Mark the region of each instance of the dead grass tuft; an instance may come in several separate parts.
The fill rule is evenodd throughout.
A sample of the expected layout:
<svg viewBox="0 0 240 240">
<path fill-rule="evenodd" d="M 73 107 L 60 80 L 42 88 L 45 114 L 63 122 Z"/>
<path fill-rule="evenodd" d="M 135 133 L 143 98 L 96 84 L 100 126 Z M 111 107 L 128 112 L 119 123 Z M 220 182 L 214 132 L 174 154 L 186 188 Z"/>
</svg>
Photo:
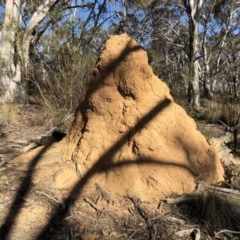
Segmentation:
<svg viewBox="0 0 240 240">
<path fill-rule="evenodd" d="M 213 234 L 215 232 L 225 229 L 236 231 L 240 231 L 240 211 L 221 199 L 213 192 L 206 192 L 205 194 L 194 198 L 194 199 L 184 203 L 178 204 L 179 210 L 186 216 L 192 220 L 195 224 L 199 224 L 207 231 Z"/>
<path fill-rule="evenodd" d="M 8 103 L 4 103 L 0 105 L 0 114 L 1 114 L 3 119 L 1 119 L 7 121 L 8 124 L 15 123 L 17 123 L 19 118 L 19 113 L 18 109 L 14 104 Z"/>
<path fill-rule="evenodd" d="M 226 101 L 222 100 L 221 102 L 217 101 L 202 101 L 203 110 L 201 115 L 201 119 L 207 120 L 208 123 L 216 123 L 220 120 L 227 124 L 229 126 L 234 126 L 238 124 L 238 122 L 240 114 L 240 104 L 234 101 L 230 101 L 228 98 Z"/>
</svg>

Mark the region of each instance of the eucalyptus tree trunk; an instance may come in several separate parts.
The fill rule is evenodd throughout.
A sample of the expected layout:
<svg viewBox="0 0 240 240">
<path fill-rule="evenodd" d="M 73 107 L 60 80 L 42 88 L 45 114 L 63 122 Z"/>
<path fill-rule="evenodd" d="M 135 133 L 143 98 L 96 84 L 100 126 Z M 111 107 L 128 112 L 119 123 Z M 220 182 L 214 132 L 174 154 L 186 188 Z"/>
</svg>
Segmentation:
<svg viewBox="0 0 240 240">
<path fill-rule="evenodd" d="M 21 28 L 22 13 L 26 5 L 26 1 L 16 0 L 6 0 L 5 8 L 5 12 L 3 25 L 0 37 L 0 64 L 1 72 L 0 81 L 2 85 L 3 89 L 3 93 L 0 99 L 0 102 L 5 102 L 9 101 L 12 102 L 16 100 L 18 96 L 22 97 L 23 92 L 22 91 L 23 76 L 25 75 L 27 70 L 29 59 L 29 48 L 32 40 L 34 36 L 34 30 L 39 24 L 46 16 L 50 10 L 59 0 L 46 0 L 41 3 L 35 12 L 30 19 L 28 24 L 24 32 Z"/>
<path fill-rule="evenodd" d="M 188 93 L 188 102 L 190 106 L 200 107 L 200 100 L 199 79 L 198 59 L 199 47 L 199 39 L 198 35 L 199 19 L 201 11 L 203 4 L 203 0 L 183 0 L 183 3 L 186 10 L 188 16 L 189 30 L 189 50 L 188 54 L 189 62 L 189 72 Z"/>
<path fill-rule="evenodd" d="M 213 93 L 211 88 L 210 77 L 209 79 L 210 68 L 209 63 L 210 59 L 206 46 L 206 35 L 204 36 L 203 49 L 203 55 L 204 53 L 203 61 L 205 69 L 205 73 L 203 79 L 203 85 L 205 93 L 205 97 L 208 99 L 212 99 L 213 97 Z"/>
<path fill-rule="evenodd" d="M 205 93 L 205 97 L 208 99 L 212 99 L 213 98 L 212 85 L 210 81 L 210 60 L 212 55 L 211 51 L 207 49 L 207 37 L 208 23 L 210 20 L 209 16 L 208 19 L 204 14 L 203 16 L 204 24 L 204 28 L 202 46 L 203 58 L 203 62 L 205 73 L 203 77 L 203 85 Z"/>
<path fill-rule="evenodd" d="M 1 101 L 13 101 L 21 81 L 21 68 L 18 62 L 18 58 L 16 50 L 17 46 L 18 30 L 20 26 L 19 17 L 19 10 L 20 0 L 16 1 L 11 0 L 7 0 L 5 7 L 5 13 L 4 20 L 0 37 L 0 56 L 1 80 L 2 90 L 4 93 L 3 98 L 2 96 Z"/>
<path fill-rule="evenodd" d="M 217 56 L 216 62 L 215 75 L 217 75 L 217 79 L 216 77 L 213 83 L 213 90 L 215 90 L 215 89 L 218 84 L 218 82 L 221 65 L 223 55 L 223 51 L 225 47 L 227 42 L 227 38 L 233 27 L 232 23 L 234 22 L 233 19 L 234 12 L 233 7 L 234 6 L 230 5 L 228 11 L 228 15 L 225 21 L 226 27 L 224 28 L 223 26 L 223 31 L 221 31 L 223 35 L 222 36 L 220 42 L 219 41 L 218 47 L 220 50 Z"/>
</svg>

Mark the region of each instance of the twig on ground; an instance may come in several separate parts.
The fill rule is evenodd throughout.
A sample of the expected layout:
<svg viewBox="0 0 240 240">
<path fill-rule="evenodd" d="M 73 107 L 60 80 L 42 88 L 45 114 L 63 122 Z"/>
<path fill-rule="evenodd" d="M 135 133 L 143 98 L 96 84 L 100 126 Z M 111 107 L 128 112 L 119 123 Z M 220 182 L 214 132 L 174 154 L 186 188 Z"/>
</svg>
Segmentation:
<svg viewBox="0 0 240 240">
<path fill-rule="evenodd" d="M 176 204 L 190 201 L 194 199 L 194 197 L 192 196 L 180 196 L 182 197 L 172 198 L 168 198 L 164 201 L 166 201 L 166 203 L 171 204 Z"/>
<path fill-rule="evenodd" d="M 117 236 L 113 239 L 117 239 L 122 237 L 126 237 L 128 235 L 126 234 L 122 234 Z"/>
<path fill-rule="evenodd" d="M 160 201 L 159 205 L 158 206 L 159 214 L 161 215 L 163 205 L 164 205 L 163 201 Z"/>
<path fill-rule="evenodd" d="M 21 152 L 23 153 L 28 151 L 39 146 L 39 144 L 34 142 L 31 143 L 23 148 Z"/>
<path fill-rule="evenodd" d="M 5 155 L 5 159 L 0 162 L 0 167 L 1 167 L 12 160 L 13 159 L 19 155 L 28 151 L 31 149 L 32 149 L 38 146 L 38 144 L 36 143 L 31 143 L 27 146 L 26 146 L 19 151 L 9 154 L 1 154 L 2 156 L 0 157 L 4 158 Z"/>
<path fill-rule="evenodd" d="M 135 231 L 129 236 L 127 240 L 129 240 L 140 230 L 137 230 Z"/>
<path fill-rule="evenodd" d="M 76 169 L 76 173 L 79 178 L 83 177 L 83 173 L 82 168 L 80 163 L 76 163 L 75 165 Z"/>
<path fill-rule="evenodd" d="M 196 240 L 200 240 L 201 236 L 200 231 L 200 229 L 194 229 L 191 234 L 190 237 L 191 235 L 192 239 Z"/>
<path fill-rule="evenodd" d="M 218 232 L 216 232 L 214 233 L 215 237 L 221 237 L 221 234 L 224 233 L 225 233 L 240 234 L 240 231 L 234 231 L 226 229 L 222 230 Z"/>
<path fill-rule="evenodd" d="M 156 226 L 152 222 L 150 217 L 147 212 L 146 212 L 140 207 L 138 201 L 139 203 L 139 200 L 134 198 L 133 196 L 130 196 L 129 192 L 127 197 L 133 202 L 133 203 L 136 209 L 139 213 L 140 215 L 145 221 L 147 225 L 150 236 L 149 236 L 151 240 L 155 240 L 156 236 Z"/>
<path fill-rule="evenodd" d="M 73 211 L 74 203 L 73 199 L 71 199 L 67 206 L 67 208 L 69 216 L 72 216 L 73 215 Z"/>
<path fill-rule="evenodd" d="M 171 222 L 177 224 L 175 223 L 179 224 L 183 225 L 188 223 L 186 221 L 179 218 L 171 217 L 170 216 L 165 219 Z"/>
<path fill-rule="evenodd" d="M 54 127 L 48 131 L 44 134 L 43 135 L 43 136 L 47 136 L 49 134 L 54 130 L 58 127 L 57 126 L 55 127 Z"/>
<path fill-rule="evenodd" d="M 226 130 L 226 131 L 231 132 L 232 132 L 240 127 L 240 124 L 238 124 L 234 126 L 228 126 L 227 124 L 220 120 L 218 120 L 218 122 L 225 126 Z"/>
<path fill-rule="evenodd" d="M 74 114 L 73 112 L 72 114 L 68 115 L 62 122 L 48 131 L 42 136 L 44 136 L 48 135 L 50 133 L 57 128 L 58 128 L 62 125 L 70 118 L 75 115 Z"/>
<path fill-rule="evenodd" d="M 98 182 L 95 183 L 97 187 L 100 191 L 104 199 L 109 203 L 114 203 L 116 201 L 114 197 L 112 197 L 104 187 Z"/>
<path fill-rule="evenodd" d="M 89 203 L 91 207 L 92 207 L 98 212 L 102 212 L 102 208 L 101 210 L 95 203 L 92 203 L 94 202 L 87 197 L 84 197 L 84 200 L 88 203 Z"/>
<path fill-rule="evenodd" d="M 82 221 L 82 217 L 76 215 L 72 215 L 70 216 L 69 216 L 63 219 L 67 221 L 77 222 L 81 222 Z"/>
<path fill-rule="evenodd" d="M 175 235 L 182 238 L 182 237 L 186 237 L 191 235 L 192 237 L 192 239 L 197 240 L 201 239 L 200 238 L 200 230 L 195 228 L 191 228 L 191 229 L 182 230 L 175 233 Z"/>
<path fill-rule="evenodd" d="M 12 131 L 18 131 L 18 127 L 11 129 L 4 132 L 4 134 Z"/>
<path fill-rule="evenodd" d="M 69 233 L 70 240 L 74 240 L 73 230 L 74 229 L 70 228 Z"/>
<path fill-rule="evenodd" d="M 63 199 L 59 196 L 56 194 L 52 192 L 52 194 L 53 196 L 50 195 L 45 192 L 44 192 L 40 190 L 36 190 L 36 192 L 35 190 L 36 194 L 41 195 L 43 195 L 49 199 L 57 203 L 60 203 L 62 205 L 62 209 L 65 209 L 66 207 L 66 206 Z"/>
</svg>

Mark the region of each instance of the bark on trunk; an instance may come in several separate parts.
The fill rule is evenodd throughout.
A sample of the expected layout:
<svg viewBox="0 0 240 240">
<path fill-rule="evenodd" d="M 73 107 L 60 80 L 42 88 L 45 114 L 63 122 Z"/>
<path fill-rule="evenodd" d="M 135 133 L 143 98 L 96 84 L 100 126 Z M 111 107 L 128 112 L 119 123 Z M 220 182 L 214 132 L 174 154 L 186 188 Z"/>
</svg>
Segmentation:
<svg viewBox="0 0 240 240">
<path fill-rule="evenodd" d="M 205 93 L 205 97 L 210 100 L 213 98 L 213 93 L 211 89 L 211 86 L 209 76 L 209 63 L 206 63 L 205 67 L 206 73 L 205 71 L 204 81 L 204 85 L 203 85 Z"/>
<path fill-rule="evenodd" d="M 207 35 L 205 31 L 203 41 L 203 52 L 204 56 L 203 57 L 203 61 L 205 69 L 205 73 L 203 81 L 203 85 L 205 93 L 205 97 L 210 100 L 211 99 L 213 98 L 213 93 L 211 87 L 210 79 L 209 76 L 210 68 L 209 64 L 210 58 L 210 54 L 208 54 L 207 47 L 206 48 L 207 41 L 206 37 Z M 207 23 L 204 24 L 207 25 Z"/>
<path fill-rule="evenodd" d="M 218 47 L 220 50 L 218 54 L 216 62 L 215 75 L 218 75 L 220 72 L 220 65 L 222 54 L 223 47 L 224 47 L 227 41 L 226 40 L 226 39 L 232 28 L 231 21 L 232 23 L 233 18 L 233 14 L 232 9 L 230 9 L 229 14 L 226 20 L 227 27 L 221 40 Z M 213 88 L 214 92 L 218 84 L 218 78 L 217 77 L 214 81 Z M 226 86 L 223 82 L 223 89 L 220 90 L 225 91 L 225 86 Z M 219 89 L 218 90 L 219 92 Z"/>
</svg>

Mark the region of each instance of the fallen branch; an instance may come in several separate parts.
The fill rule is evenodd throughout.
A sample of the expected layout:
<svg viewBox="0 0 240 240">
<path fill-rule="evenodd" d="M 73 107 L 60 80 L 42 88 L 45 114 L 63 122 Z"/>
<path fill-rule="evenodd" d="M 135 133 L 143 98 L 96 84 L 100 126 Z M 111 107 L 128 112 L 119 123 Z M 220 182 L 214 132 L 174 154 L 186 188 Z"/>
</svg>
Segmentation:
<svg viewBox="0 0 240 240">
<path fill-rule="evenodd" d="M 52 132 L 56 129 L 60 127 L 62 125 L 69 119 L 74 116 L 74 113 L 73 113 L 69 115 L 62 121 L 62 122 L 48 131 L 42 136 L 46 136 Z"/>
<path fill-rule="evenodd" d="M 36 143 L 30 143 L 29 145 L 24 147 L 19 151 L 14 152 L 10 154 L 1 154 L 1 158 L 6 158 L 0 162 L 0 167 L 4 166 L 6 164 L 19 155 L 28 151 L 31 149 L 32 149 L 38 146 L 38 144 Z"/>
<path fill-rule="evenodd" d="M 218 120 L 218 122 L 225 126 L 226 129 L 224 129 L 228 132 L 231 132 L 232 133 L 237 130 L 240 126 L 240 124 L 238 124 L 234 126 L 230 126 L 223 122 L 224 121 Z"/>
<path fill-rule="evenodd" d="M 224 201 L 226 201 L 230 204 L 236 206 L 240 206 L 240 191 L 231 189 L 214 186 L 211 185 L 203 181 L 199 181 L 198 183 L 198 187 L 196 193 L 197 194 L 201 194 L 207 191 L 213 192 L 214 194 L 215 195 Z"/>
<path fill-rule="evenodd" d="M 2 153 L 2 158 L 6 158 L 4 159 L 0 162 L 0 167 L 4 166 L 6 164 L 12 160 L 12 159 L 21 154 L 21 152 L 14 152 L 16 153 L 9 154 L 5 154 L 3 155 Z"/>
<path fill-rule="evenodd" d="M 127 196 L 133 203 L 135 207 L 139 214 L 144 220 L 146 222 L 149 233 L 149 239 L 154 240 L 156 239 L 156 235 L 157 229 L 155 223 L 152 222 L 150 217 L 148 213 L 142 209 L 139 205 L 139 200 L 134 197 L 131 193 L 132 192 L 128 191 Z"/>
<path fill-rule="evenodd" d="M 211 192 L 216 196 L 234 206 L 239 207 L 240 205 L 240 191 L 227 188 L 217 187 L 219 186 L 213 186 L 205 182 L 206 181 L 199 180 L 197 186 L 197 190 L 196 190 L 192 193 L 189 195 L 183 196 L 173 199 L 174 198 L 169 198 L 165 200 L 166 202 L 170 204 L 174 204 L 192 201 L 193 200 L 197 197 L 201 196 L 205 193 Z"/>
</svg>

